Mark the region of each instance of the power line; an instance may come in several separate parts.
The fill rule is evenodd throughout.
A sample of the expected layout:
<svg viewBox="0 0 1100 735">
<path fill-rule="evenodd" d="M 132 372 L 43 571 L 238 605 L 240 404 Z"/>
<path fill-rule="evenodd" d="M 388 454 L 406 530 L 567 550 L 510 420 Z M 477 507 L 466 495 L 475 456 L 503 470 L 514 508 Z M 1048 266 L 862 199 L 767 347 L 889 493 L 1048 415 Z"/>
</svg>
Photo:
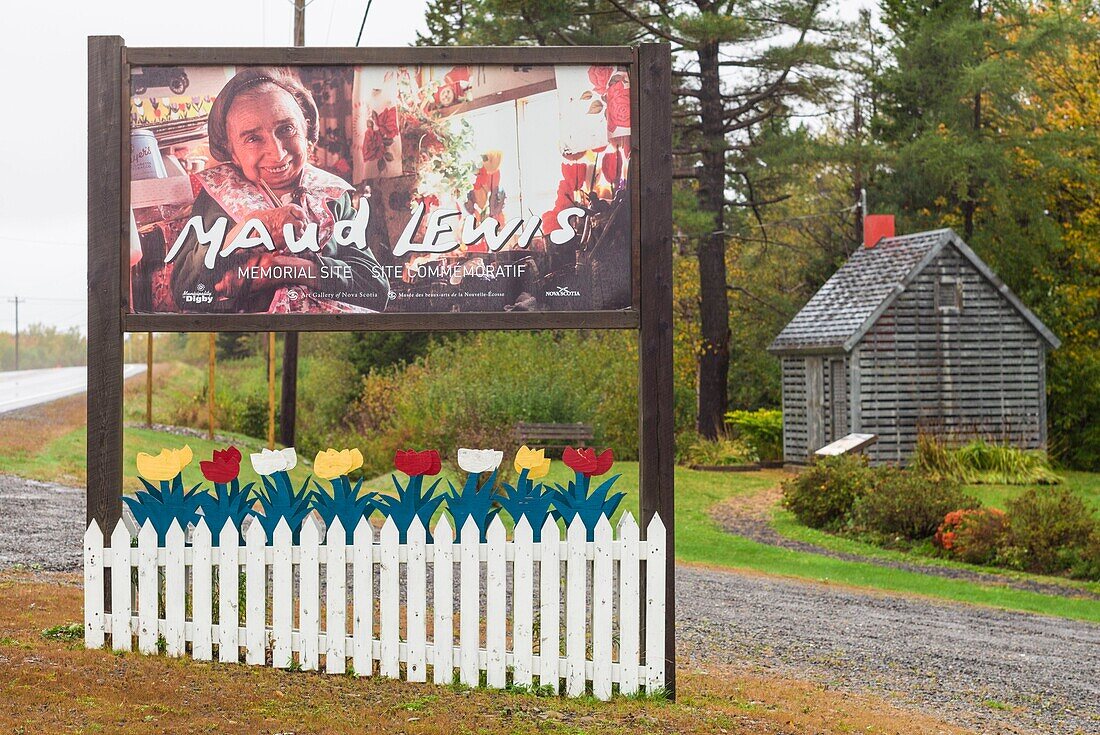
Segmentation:
<svg viewBox="0 0 1100 735">
<path fill-rule="evenodd" d="M 368 0 L 366 5 L 358 35 L 356 41 L 355 46 L 358 47 L 360 43 L 364 31 L 368 16 L 373 0 Z"/>
</svg>

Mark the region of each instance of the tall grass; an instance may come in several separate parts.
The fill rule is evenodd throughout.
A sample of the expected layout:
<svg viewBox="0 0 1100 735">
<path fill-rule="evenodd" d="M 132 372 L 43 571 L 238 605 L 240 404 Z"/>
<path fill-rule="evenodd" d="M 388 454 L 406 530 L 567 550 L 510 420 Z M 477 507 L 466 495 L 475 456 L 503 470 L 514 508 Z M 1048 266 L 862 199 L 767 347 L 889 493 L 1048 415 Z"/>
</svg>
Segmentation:
<svg viewBox="0 0 1100 735">
<path fill-rule="evenodd" d="M 917 448 L 912 464 L 915 469 L 930 476 L 967 484 L 1000 484 L 1015 485 L 1060 484 L 1064 479 L 1051 469 L 1046 453 L 1040 450 L 1025 450 L 1005 444 L 991 443 L 979 438 L 957 447 L 951 446 L 944 438 L 930 434 L 923 433 L 918 437 Z"/>
</svg>

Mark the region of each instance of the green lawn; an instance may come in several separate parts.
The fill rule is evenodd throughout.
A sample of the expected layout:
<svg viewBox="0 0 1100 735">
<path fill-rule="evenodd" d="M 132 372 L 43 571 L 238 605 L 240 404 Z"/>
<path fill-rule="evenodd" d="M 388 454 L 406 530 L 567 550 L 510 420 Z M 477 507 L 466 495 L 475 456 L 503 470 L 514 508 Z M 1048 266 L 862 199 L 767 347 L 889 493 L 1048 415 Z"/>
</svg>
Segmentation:
<svg viewBox="0 0 1100 735">
<path fill-rule="evenodd" d="M 1100 474 L 1094 473 L 1070 471 L 1059 472 L 1065 479 L 1064 487 L 1068 488 L 1083 499 L 1087 505 L 1091 506 L 1097 514 L 1100 514 Z M 984 505 L 1004 509 L 1007 501 L 1023 492 L 1029 486 L 995 485 L 973 485 L 966 487 L 966 491 L 981 500 Z M 1037 486 L 1041 489 L 1048 489 L 1052 486 Z"/>
<path fill-rule="evenodd" d="M 73 484 L 83 484 L 86 473 L 86 430 L 79 427 L 49 442 L 36 454 L 7 455 L 0 452 L 0 472 L 14 474 L 35 479 Z M 193 451 L 194 459 L 184 472 L 184 480 L 187 487 L 203 481 L 198 462 L 211 458 L 213 450 L 226 448 L 226 443 L 208 441 L 204 438 L 186 437 L 141 428 L 127 428 L 124 432 L 123 487 L 125 492 L 133 492 L 142 488 L 136 472 L 136 456 L 140 451 L 156 455 L 163 448 L 179 448 L 187 444 Z M 262 443 L 252 438 L 218 432 L 231 439 L 244 455 L 241 476 L 243 482 L 254 481 L 258 478 L 251 468 L 248 453 L 261 450 Z M 289 473 L 298 484 L 308 476 L 312 458 L 299 458 L 298 466 Z"/>
</svg>

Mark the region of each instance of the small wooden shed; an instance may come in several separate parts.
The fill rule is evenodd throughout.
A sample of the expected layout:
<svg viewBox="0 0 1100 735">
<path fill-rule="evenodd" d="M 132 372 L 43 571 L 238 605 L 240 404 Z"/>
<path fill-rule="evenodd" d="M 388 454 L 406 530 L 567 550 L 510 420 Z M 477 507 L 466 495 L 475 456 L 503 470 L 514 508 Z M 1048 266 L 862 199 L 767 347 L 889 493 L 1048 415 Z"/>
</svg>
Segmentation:
<svg viewBox="0 0 1100 735">
<path fill-rule="evenodd" d="M 804 463 L 819 448 L 851 432 L 875 433 L 880 439 L 867 450 L 872 462 L 904 464 L 912 456 L 920 430 L 952 437 L 983 436 L 1029 448 L 1046 447 L 1045 354 L 1061 342 L 950 228 L 882 239 L 870 247 L 861 247 L 822 287 L 776 338 L 768 350 L 781 359 L 785 462 Z"/>
</svg>

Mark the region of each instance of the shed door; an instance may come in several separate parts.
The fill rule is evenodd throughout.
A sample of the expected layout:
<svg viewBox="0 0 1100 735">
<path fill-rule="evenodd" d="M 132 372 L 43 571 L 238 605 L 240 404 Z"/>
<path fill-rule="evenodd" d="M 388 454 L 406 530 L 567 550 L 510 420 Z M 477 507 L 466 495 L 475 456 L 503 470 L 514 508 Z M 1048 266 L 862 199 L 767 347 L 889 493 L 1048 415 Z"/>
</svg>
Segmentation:
<svg viewBox="0 0 1100 735">
<path fill-rule="evenodd" d="M 830 419 L 829 432 L 829 442 L 835 441 L 848 435 L 847 414 L 846 376 L 845 376 L 844 359 L 832 359 L 828 362 L 830 366 L 829 385 Z"/>
<path fill-rule="evenodd" d="M 814 452 L 827 444 L 825 421 L 825 376 L 826 362 L 822 357 L 812 356 L 806 358 L 807 444 L 807 455 L 811 457 Z"/>
</svg>

